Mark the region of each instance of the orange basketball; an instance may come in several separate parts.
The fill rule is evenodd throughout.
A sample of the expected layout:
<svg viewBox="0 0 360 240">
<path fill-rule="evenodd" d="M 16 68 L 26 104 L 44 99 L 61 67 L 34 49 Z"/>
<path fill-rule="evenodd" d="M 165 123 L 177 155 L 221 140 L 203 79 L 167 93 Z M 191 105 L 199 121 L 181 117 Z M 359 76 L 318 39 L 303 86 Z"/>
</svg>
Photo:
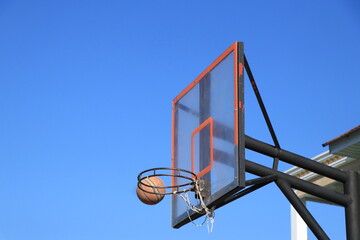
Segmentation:
<svg viewBox="0 0 360 240">
<path fill-rule="evenodd" d="M 156 188 L 159 187 L 165 187 L 164 183 L 160 178 L 155 176 L 150 176 L 152 177 L 147 177 L 142 180 L 141 180 L 140 184 L 142 189 L 140 189 L 138 185 L 136 192 L 139 199 L 144 203 L 150 205 L 154 205 L 160 202 L 164 197 L 163 193 L 167 192 L 165 188 Z"/>
</svg>

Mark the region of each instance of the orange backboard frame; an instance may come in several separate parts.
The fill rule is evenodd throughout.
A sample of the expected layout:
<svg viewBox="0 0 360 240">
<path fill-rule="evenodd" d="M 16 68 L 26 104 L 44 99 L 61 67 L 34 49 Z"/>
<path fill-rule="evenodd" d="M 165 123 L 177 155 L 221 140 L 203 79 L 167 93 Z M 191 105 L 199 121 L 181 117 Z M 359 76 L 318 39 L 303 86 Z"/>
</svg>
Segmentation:
<svg viewBox="0 0 360 240">
<path fill-rule="evenodd" d="M 227 73 L 227 86 L 232 86 L 228 90 L 233 91 L 230 100 L 225 94 L 224 98 L 227 99 L 227 109 L 232 112 L 233 117 L 231 129 L 232 133 L 228 135 L 226 140 L 228 144 L 232 143 L 235 159 L 233 159 L 234 179 L 230 183 L 219 190 L 214 190 L 211 194 L 206 204 L 210 207 L 215 207 L 225 199 L 241 189 L 245 186 L 245 171 L 244 164 L 245 156 L 244 151 L 245 147 L 244 136 L 244 66 L 243 42 L 235 42 L 217 58 L 193 81 L 173 99 L 172 106 L 172 139 L 171 144 L 172 148 L 171 153 L 172 168 L 181 168 L 178 159 L 179 152 L 188 147 L 187 152 L 181 152 L 181 161 L 185 161 L 188 157 L 188 167 L 185 169 L 193 172 L 197 175 L 198 179 L 205 178 L 210 174 L 212 179 L 215 171 L 217 171 L 219 166 L 219 160 L 218 149 L 214 149 L 214 139 L 218 139 L 219 131 L 223 130 L 219 118 L 215 119 L 211 116 L 203 115 L 197 110 L 202 109 L 200 105 L 196 105 L 195 111 L 189 108 L 185 114 L 194 115 L 199 114 L 198 121 L 200 123 L 186 127 L 188 136 L 182 136 L 179 140 L 178 131 L 179 121 L 182 121 L 178 114 L 183 114 L 183 103 L 190 104 L 187 99 L 195 91 L 198 96 L 201 87 L 199 82 L 204 80 L 210 76 L 211 81 L 216 71 L 222 71 L 220 66 L 224 66 L 224 61 L 226 58 L 226 69 L 233 69 L 232 76 Z M 202 167 L 196 165 L 195 155 L 196 147 L 200 147 L 195 144 L 195 140 L 196 135 L 201 133 L 205 127 L 210 127 L 210 131 L 206 138 L 209 138 L 204 146 L 209 146 L 209 150 L 207 160 L 201 160 Z M 202 215 L 194 213 L 185 213 L 177 217 L 177 211 L 182 211 L 175 207 L 178 196 L 173 196 L 173 210 L 172 224 L 174 228 L 178 228 L 190 221 L 189 216 L 194 219 Z M 185 141 L 183 139 L 188 139 L 186 144 L 178 147 L 179 141 Z M 221 84 L 218 78 L 215 84 Z M 210 85 L 211 91 L 216 91 L 211 85 Z M 173 186 L 175 182 L 173 178 Z M 216 173 L 217 177 L 220 174 Z M 200 101 L 207 101 L 203 99 Z M 217 164 L 215 169 L 213 167 Z"/>
</svg>

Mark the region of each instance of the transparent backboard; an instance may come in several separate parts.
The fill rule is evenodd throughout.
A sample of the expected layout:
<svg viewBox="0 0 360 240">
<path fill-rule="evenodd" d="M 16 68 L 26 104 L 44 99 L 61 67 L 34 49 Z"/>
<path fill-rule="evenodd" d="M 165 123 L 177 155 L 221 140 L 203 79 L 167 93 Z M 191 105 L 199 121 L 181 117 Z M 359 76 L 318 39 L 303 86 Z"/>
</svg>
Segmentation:
<svg viewBox="0 0 360 240">
<path fill-rule="evenodd" d="M 193 171 L 202 182 L 204 189 L 203 193 L 205 204 L 210 208 L 218 206 L 227 198 L 244 187 L 245 176 L 244 161 L 244 118 L 243 61 L 243 43 L 235 42 L 186 88 L 173 100 L 172 113 L 172 167 Z M 172 226 L 178 228 L 201 215 L 188 209 L 187 205 L 179 195 L 174 194 L 172 200 Z M 194 193 L 189 193 L 189 198 L 192 203 L 198 202 Z M 183 179 L 174 179 L 174 184 L 179 185 Z"/>
</svg>

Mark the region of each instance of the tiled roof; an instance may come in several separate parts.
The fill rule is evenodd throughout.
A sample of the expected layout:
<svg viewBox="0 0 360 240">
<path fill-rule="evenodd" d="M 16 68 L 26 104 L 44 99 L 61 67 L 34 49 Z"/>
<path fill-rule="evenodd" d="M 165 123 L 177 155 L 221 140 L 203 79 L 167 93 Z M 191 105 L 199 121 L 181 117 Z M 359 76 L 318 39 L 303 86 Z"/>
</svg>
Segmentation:
<svg viewBox="0 0 360 240">
<path fill-rule="evenodd" d="M 356 127 L 341 135 L 327 142 L 322 144 L 323 148 L 324 147 L 330 144 L 335 141 L 336 141 L 345 137 L 347 137 L 352 133 L 357 131 L 360 130 L 360 125 L 356 126 Z"/>
</svg>

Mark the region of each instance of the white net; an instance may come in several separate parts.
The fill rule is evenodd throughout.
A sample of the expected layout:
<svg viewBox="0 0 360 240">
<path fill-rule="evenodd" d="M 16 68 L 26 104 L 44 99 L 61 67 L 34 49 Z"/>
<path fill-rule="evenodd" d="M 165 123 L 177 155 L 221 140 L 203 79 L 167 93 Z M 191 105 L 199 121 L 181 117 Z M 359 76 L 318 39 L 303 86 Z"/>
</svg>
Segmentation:
<svg viewBox="0 0 360 240">
<path fill-rule="evenodd" d="M 190 220 L 196 227 L 203 226 L 206 222 L 208 232 L 211 233 L 213 229 L 214 223 L 214 217 L 215 217 L 213 209 L 209 209 L 206 205 L 202 196 L 199 182 L 198 179 L 195 183 L 194 190 L 195 192 L 198 196 L 199 203 L 196 205 L 200 205 L 200 208 L 192 204 L 188 195 L 188 192 L 182 193 L 180 195 L 187 205 L 188 208 L 187 213 Z M 205 220 L 200 224 L 195 223 L 191 218 L 189 211 L 189 209 L 200 214 L 205 214 Z"/>
</svg>

